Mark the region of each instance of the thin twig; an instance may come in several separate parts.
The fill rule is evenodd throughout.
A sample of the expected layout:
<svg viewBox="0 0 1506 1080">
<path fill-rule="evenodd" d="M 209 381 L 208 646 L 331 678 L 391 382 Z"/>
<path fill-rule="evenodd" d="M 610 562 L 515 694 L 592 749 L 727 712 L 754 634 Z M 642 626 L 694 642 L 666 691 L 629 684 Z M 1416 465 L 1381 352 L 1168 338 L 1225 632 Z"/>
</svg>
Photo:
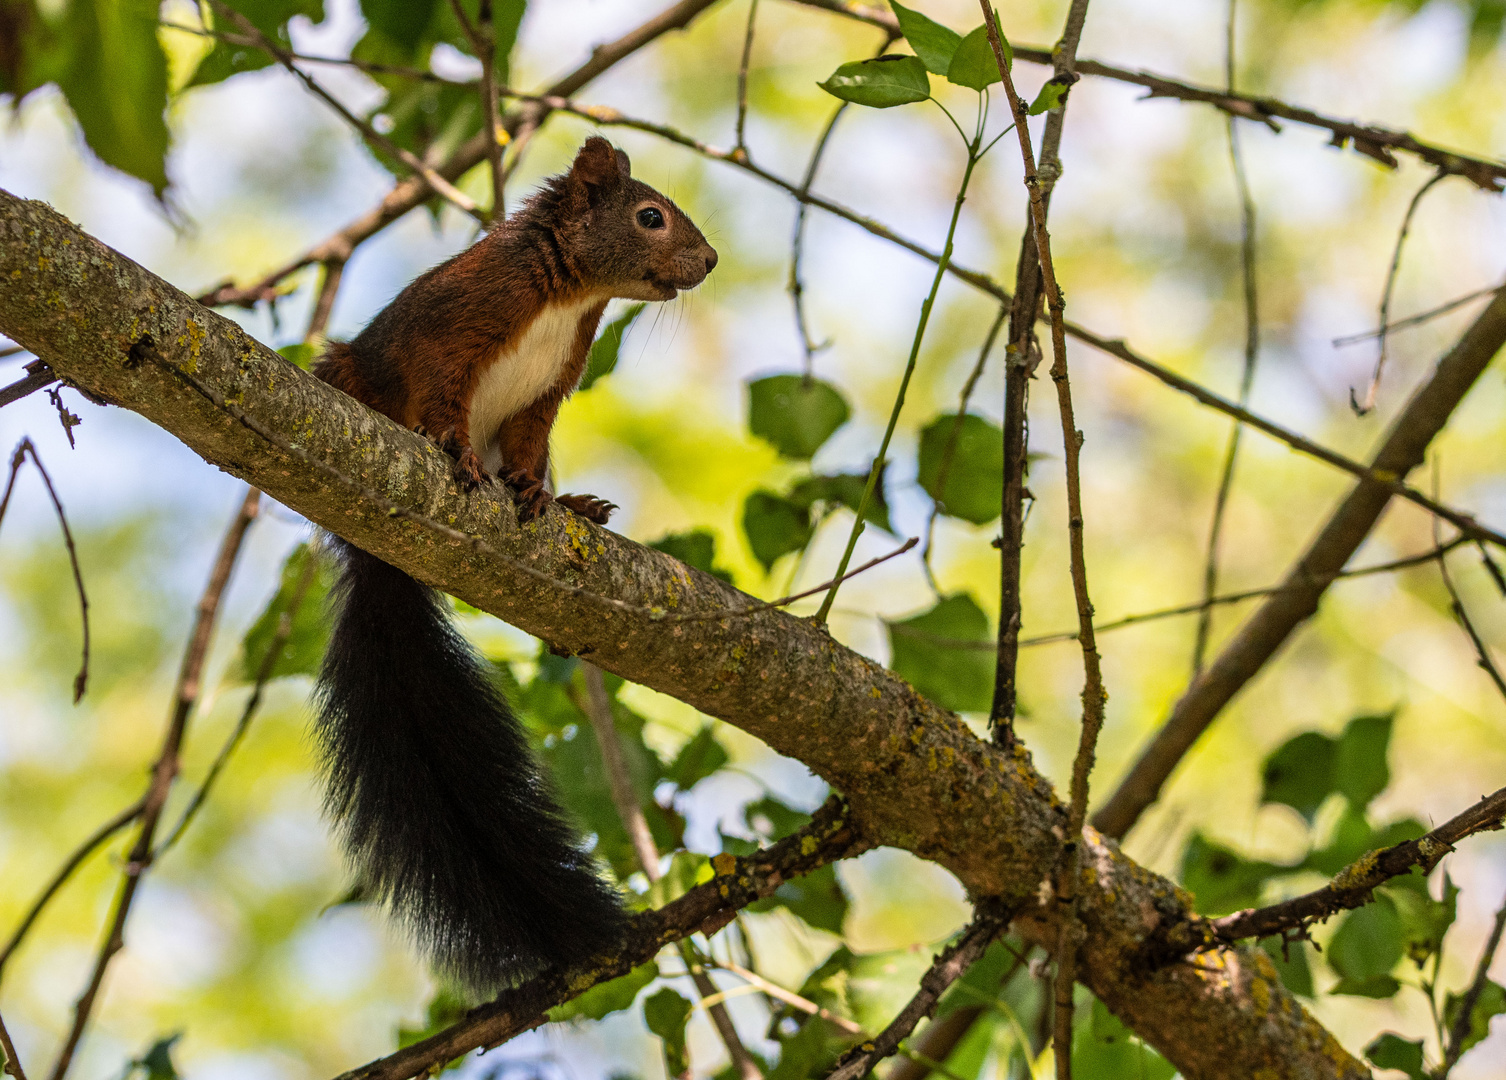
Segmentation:
<svg viewBox="0 0 1506 1080">
<path fill-rule="evenodd" d="M 100 826 L 91 836 L 81 843 L 61 866 L 30 907 L 0 953 L 0 974 L 21 944 L 35 922 L 47 905 L 74 873 L 93 852 L 140 815 L 144 801 L 139 800 Z"/>
<path fill-rule="evenodd" d="M 1027 122 L 1027 107 L 1016 91 L 1004 52 L 998 20 L 988 0 L 980 1 L 989 40 L 1015 122 L 1029 200 L 1046 306 L 1050 316 L 1053 359 L 1051 377 L 1056 387 L 1064 446 L 1070 566 L 1084 667 L 1081 733 L 1072 771 L 1068 825 L 1058 872 L 1057 893 L 1060 927 L 1056 957 L 1054 1044 L 1058 1080 L 1071 1080 L 1072 1019 L 1076 945 L 1080 932 L 1075 909 L 1080 853 L 1079 840 L 1086 817 L 1089 781 L 1107 698 L 1093 626 L 1084 549 L 1084 524 L 1080 485 L 1080 454 L 1084 435 L 1076 428 L 1069 377 L 1064 324 L 1065 303 L 1054 270 L 1042 181 L 1038 173 Z M 1072 0 L 1062 53 L 1074 58 L 1088 0 Z M 1076 77 L 1069 67 L 1067 86 Z"/>
<path fill-rule="evenodd" d="M 614 720 L 611 700 L 605 688 L 602 670 L 585 662 L 582 666 L 586 690 L 583 708 L 591 721 L 607 774 L 609 790 L 620 820 L 628 834 L 642 869 L 651 883 L 660 879 L 659 854 L 633 787 L 619 733 Z M 741 1080 L 762 1080 L 762 1074 L 741 1040 L 721 999 L 701 960 L 688 939 L 681 939 L 678 945 L 683 960 L 711 1019 L 729 1054 Z"/>
<path fill-rule="evenodd" d="M 977 359 L 959 395 L 959 405 L 939 462 L 936 481 L 936 492 L 944 496 L 956 447 L 973 392 L 982 375 L 998 334 L 1011 309 L 1001 305 L 986 335 Z M 928 582 L 939 599 L 941 594 L 933 573 L 930 561 L 936 520 L 944 509 L 944 498 L 937 498 L 928 517 L 921 563 Z"/>
<path fill-rule="evenodd" d="M 804 372 L 807 378 L 813 377 L 813 356 L 831 345 L 830 339 L 818 344 L 812 340 L 804 306 L 804 286 L 801 274 L 801 267 L 804 251 L 804 236 L 809 204 L 807 197 L 823 154 L 838 121 L 848 107 L 848 102 L 842 101 L 833 112 L 816 143 L 796 199 L 797 206 L 791 246 L 791 261 L 787 287 L 792 302 L 797 330 L 799 334 L 804 357 Z"/>
<path fill-rule="evenodd" d="M 759 0 L 750 0 L 747 22 L 737 81 L 737 107 L 735 131 L 735 140 L 733 153 L 739 154 L 745 159 L 749 157 L 745 139 L 745 125 L 748 107 L 748 76 L 754 37 L 755 26 Z"/>
<path fill-rule="evenodd" d="M 494 67 L 496 47 L 493 20 L 492 0 L 479 0 L 477 25 L 471 23 L 459 0 L 449 0 L 456 18 L 481 63 L 482 75 L 479 90 L 481 95 L 484 128 L 489 135 L 487 150 L 493 194 L 492 221 L 498 223 L 505 219 L 505 174 L 503 166 L 504 132 L 500 124 L 499 107 Z"/>
<path fill-rule="evenodd" d="M 26 1080 L 26 1076 L 14 1044 L 2 1018 L 0 1018 L 0 1048 L 4 1055 L 3 1072 L 17 1080 Z"/>
<path fill-rule="evenodd" d="M 0 388 L 0 408 L 8 405 L 61 380 L 44 362 L 35 361 L 36 370 L 31 370 L 34 365 L 27 365 L 28 373 L 20 380 Z"/>
<path fill-rule="evenodd" d="M 1240 204 L 1241 228 L 1241 268 L 1245 323 L 1244 362 L 1238 400 L 1241 408 L 1248 405 L 1258 361 L 1260 343 L 1256 267 L 1256 211 L 1240 146 L 1237 116 L 1229 115 L 1226 121 L 1231 162 Z M 1230 432 L 1215 500 L 1205 557 L 1204 598 L 1209 599 L 1217 593 L 1221 536 L 1229 497 L 1232 490 L 1243 425 L 1237 421 Z M 1229 92 L 1234 93 L 1236 69 L 1237 0 L 1229 0 L 1226 33 L 1226 84 Z M 1213 608 L 1210 604 L 1201 612 L 1195 633 L 1191 675 L 1195 679 L 1202 670 L 1211 629 Z"/>
<path fill-rule="evenodd" d="M 459 80 L 447 78 L 434 72 L 404 66 L 360 60 L 353 57 L 332 57 L 306 54 L 288 49 L 288 56 L 295 61 L 347 67 L 369 74 L 391 75 L 423 82 L 468 86 L 475 85 L 474 80 Z M 160 28 L 212 39 L 234 45 L 259 48 L 259 44 L 254 38 L 209 27 L 197 27 L 167 20 L 159 20 L 158 24 Z"/>
<path fill-rule="evenodd" d="M 1446 555 L 1440 551 L 1437 561 L 1442 581 L 1450 597 L 1452 613 L 1468 636 L 1476 653 L 1477 665 L 1489 675 L 1504 699 L 1506 699 L 1506 679 L 1492 657 L 1491 651 L 1471 620 L 1448 567 Z M 1435 455 L 1433 462 L 1433 480 L 1435 496 L 1438 488 L 1439 461 Z M 1438 540 L 1439 524 L 1435 516 L 1433 523 L 1435 547 L 1441 547 Z"/>
<path fill-rule="evenodd" d="M 920 1021 L 932 1014 L 941 997 L 982 955 L 995 938 L 1008 926 L 1012 913 L 1000 907 L 995 899 L 980 900 L 973 920 L 960 937 L 939 955 L 922 978 L 917 992 L 891 1023 L 877 1036 L 858 1045 L 844 1055 L 827 1075 L 826 1080 L 861 1080 L 881 1061 L 894 1054 Z"/>
<path fill-rule="evenodd" d="M 1389 168 L 1397 167 L 1395 152 L 1409 153 L 1434 166 L 1465 177 L 1485 191 L 1501 192 L 1506 181 L 1506 162 L 1465 154 L 1416 139 L 1408 133 L 1336 119 L 1273 98 L 1231 93 L 1220 89 L 1199 86 L 1142 71 L 1133 71 L 1085 58 L 1077 62 L 1078 73 L 1143 86 L 1149 91 L 1144 99 L 1167 98 L 1209 104 L 1229 114 L 1263 122 L 1274 132 L 1281 131 L 1277 118 L 1330 131 L 1330 145 L 1341 149 L 1351 144 L 1356 151 Z M 853 0 L 794 0 L 884 29 L 897 29 L 897 20 L 890 11 Z M 1015 58 L 1035 64 L 1054 64 L 1053 49 L 1017 44 L 1012 47 Z"/>
<path fill-rule="evenodd" d="M 466 213 L 485 223 L 487 218 L 476 203 L 413 153 L 395 144 L 349 110 L 298 67 L 291 55 L 269 39 L 248 19 L 220 0 L 210 0 L 216 10 L 229 19 L 256 42 L 257 46 L 270 54 L 332 108 L 349 124 L 358 130 L 367 141 L 399 160 L 417 175 L 421 176 L 434 191 Z"/>
<path fill-rule="evenodd" d="M 4 493 L 0 497 L 0 523 L 2 523 L 11 497 L 20 467 L 28 454 L 41 476 L 61 527 L 80 603 L 81 621 L 81 665 L 74 681 L 73 703 L 77 704 L 85 693 L 89 671 L 91 644 L 89 605 L 78 559 L 77 550 L 65 512 L 51 478 L 30 438 L 24 436 L 12 456 L 9 475 Z"/>
<path fill-rule="evenodd" d="M 1404 245 L 1413 219 L 1422 199 L 1431 189 L 1449 174 L 1440 170 L 1419 188 L 1410 201 L 1399 229 L 1388 270 L 1379 307 L 1377 340 L 1378 346 L 1376 364 L 1363 401 L 1358 400 L 1352 387 L 1350 391 L 1350 405 L 1357 416 L 1363 416 L 1373 411 L 1387 357 L 1387 345 L 1389 312 Z"/>
<path fill-rule="evenodd" d="M 305 337 L 305 343 L 313 343 L 325 337 L 335 301 L 343 279 L 343 273 L 346 263 L 346 259 L 332 258 L 323 262 L 323 274 L 320 289 Z"/>
<path fill-rule="evenodd" d="M 1362 856 L 1335 876 L 1328 885 L 1307 894 L 1259 909 L 1247 909 L 1215 919 L 1201 921 L 1188 938 L 1201 948 L 1208 933 L 1219 942 L 1229 943 L 1248 938 L 1263 938 L 1301 927 L 1369 902 L 1374 888 L 1419 866 L 1426 876 L 1459 841 L 1478 832 L 1500 830 L 1506 817 L 1506 788 L 1502 788 L 1417 840 L 1411 840 Z"/>
<path fill-rule="evenodd" d="M 261 493 L 249 487 L 223 539 L 211 576 L 199 601 L 173 696 L 173 703 L 161 750 L 142 801 L 140 831 L 123 870 L 121 884 L 110 923 L 87 986 L 75 1005 L 73 1021 L 51 1074 L 51 1080 L 64 1079 L 86 1027 L 112 958 L 124 947 L 123 932 L 141 880 L 151 864 L 154 833 L 179 766 L 179 757 L 189 717 L 199 697 L 204 662 L 222 597 L 248 529 L 257 512 Z"/>
<path fill-rule="evenodd" d="M 1338 347 L 1357 343 L 1402 329 L 1420 325 L 1453 311 L 1470 302 L 1501 291 L 1502 285 L 1494 285 L 1464 295 L 1439 306 L 1416 315 L 1401 319 L 1383 327 L 1332 339 L 1331 345 Z"/>
<path fill-rule="evenodd" d="M 1438 1080 L 1445 1080 L 1463 1052 L 1464 1043 L 1470 1032 L 1473 1019 L 1472 1014 L 1488 980 L 1488 973 L 1506 928 L 1506 900 L 1495 915 L 1492 928 L 1478 961 L 1471 983 L 1458 1003 L 1458 1013 L 1450 1031 L 1448 1045 L 1440 1068 L 1437 1074 Z"/>
<path fill-rule="evenodd" d="M 264 691 L 284 647 L 291 636 L 294 622 L 312 583 L 318 564 L 316 552 L 309 551 L 287 607 L 279 616 L 277 626 L 256 673 L 252 692 L 235 727 L 217 755 L 173 830 L 152 855 L 154 861 L 175 845 L 186 831 L 205 803 L 211 790 L 233 754 L 243 740 L 260 706 Z"/>
</svg>

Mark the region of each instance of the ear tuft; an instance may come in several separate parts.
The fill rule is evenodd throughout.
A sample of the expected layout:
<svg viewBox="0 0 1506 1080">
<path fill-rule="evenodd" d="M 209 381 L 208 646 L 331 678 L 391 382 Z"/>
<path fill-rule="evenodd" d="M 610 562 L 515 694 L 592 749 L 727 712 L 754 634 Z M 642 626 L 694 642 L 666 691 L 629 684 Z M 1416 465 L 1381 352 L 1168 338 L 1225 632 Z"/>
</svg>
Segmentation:
<svg viewBox="0 0 1506 1080">
<path fill-rule="evenodd" d="M 611 188 L 629 176 L 630 164 L 626 154 L 613 148 L 607 140 L 598 136 L 592 136 L 581 146 L 570 171 L 571 178 L 592 187 Z"/>
</svg>

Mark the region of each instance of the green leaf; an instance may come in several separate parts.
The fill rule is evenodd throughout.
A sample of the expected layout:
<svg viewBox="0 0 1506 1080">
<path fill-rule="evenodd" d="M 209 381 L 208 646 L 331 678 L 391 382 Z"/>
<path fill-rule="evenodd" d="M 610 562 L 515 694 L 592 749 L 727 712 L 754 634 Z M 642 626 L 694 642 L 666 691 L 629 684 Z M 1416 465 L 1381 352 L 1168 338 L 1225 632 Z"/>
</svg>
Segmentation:
<svg viewBox="0 0 1506 1080">
<path fill-rule="evenodd" d="M 1120 1080 L 1125 1077 L 1140 1080 L 1170 1080 L 1176 1070 L 1155 1051 L 1142 1042 L 1112 1014 L 1102 1002 L 1094 997 L 1091 1007 L 1091 1022 L 1075 1024 L 1072 1052 L 1072 1075 L 1079 1080 Z"/>
<path fill-rule="evenodd" d="M 1038 115 L 1061 105 L 1065 100 L 1072 85 L 1070 81 L 1064 82 L 1057 81 L 1057 77 L 1054 77 L 1046 82 L 1028 108 L 1028 115 Z"/>
<path fill-rule="evenodd" d="M 270 679 L 317 674 L 328 639 L 327 595 L 334 583 L 334 567 L 306 543 L 295 548 L 283 564 L 278 590 L 244 636 L 237 672 L 239 679 L 245 682 L 255 681 L 284 616 L 289 610 L 311 559 L 316 561 L 301 603 L 291 618 L 290 632 L 271 668 Z"/>
<path fill-rule="evenodd" d="M 918 56 L 887 55 L 875 58 L 843 64 L 824 82 L 817 85 L 839 99 L 874 108 L 886 108 L 926 100 L 930 95 L 929 81 L 925 63 Z"/>
<path fill-rule="evenodd" d="M 867 483 L 868 473 L 827 475 L 815 475 L 799 482 L 791 488 L 788 497 L 791 501 L 809 508 L 818 502 L 843 505 L 857 513 Z M 887 502 L 884 495 L 884 466 L 881 470 L 872 495 L 864 512 L 864 519 L 887 532 L 893 533 Z"/>
<path fill-rule="evenodd" d="M 667 770 L 667 778 L 682 790 L 687 791 L 701 780 L 713 774 L 727 764 L 729 757 L 726 751 L 715 738 L 713 725 L 705 724 L 680 750 L 674 761 Z"/>
<path fill-rule="evenodd" d="M 634 969 L 627 974 L 592 987 L 579 996 L 547 1011 L 550 1021 L 557 1022 L 578 1018 L 599 1020 L 612 1013 L 631 1008 L 641 990 L 654 981 L 659 973 L 655 962 L 650 961 Z"/>
<path fill-rule="evenodd" d="M 280 347 L 277 352 L 296 366 L 303 370 L 307 371 L 318 356 L 318 350 L 314 345 L 307 343 L 296 343 Z"/>
<path fill-rule="evenodd" d="M 715 552 L 715 537 L 709 530 L 699 529 L 681 533 L 669 534 L 646 545 L 676 558 L 687 565 L 730 583 L 732 579 L 731 574 L 714 566 Z"/>
<path fill-rule="evenodd" d="M 165 118 L 168 79 L 167 62 L 157 38 L 158 0 L 71 0 L 59 29 L 66 50 L 59 58 L 56 80 L 79 123 L 88 146 L 104 163 L 149 183 L 159 199 L 169 183 L 164 166 L 170 138 Z"/>
<path fill-rule="evenodd" d="M 709 858 L 705 855 L 686 851 L 677 851 L 671 859 L 670 865 L 665 874 L 652 884 L 646 895 L 648 906 L 654 909 L 660 908 L 683 895 L 695 886 L 712 880 L 714 872 Z"/>
<path fill-rule="evenodd" d="M 182 1037 L 183 1033 L 179 1032 L 172 1035 L 158 1039 L 141 1057 L 130 1062 L 133 1070 L 138 1069 L 144 1074 L 145 1080 L 179 1080 L 180 1075 L 171 1058 L 171 1052 L 174 1046 Z"/>
<path fill-rule="evenodd" d="M 1334 740 L 1318 732 L 1306 732 L 1296 736 L 1280 747 L 1267 758 L 1262 769 L 1263 784 L 1262 803 L 1280 803 L 1292 807 L 1311 824 L 1318 809 L 1334 788 L 1336 745 Z"/>
<path fill-rule="evenodd" d="M 955 413 L 936 418 L 921 432 L 918 459 L 918 480 L 922 487 L 936 502 L 942 513 L 977 524 L 985 524 L 999 517 L 1002 505 L 1003 463 L 1003 431 L 985 418 L 971 414 L 964 415 L 959 423 Z M 946 467 L 943 491 L 942 464 Z"/>
<path fill-rule="evenodd" d="M 1334 786 L 1355 807 L 1362 810 L 1389 784 L 1387 752 L 1394 714 L 1354 718 L 1347 724 L 1337 743 L 1334 761 Z"/>
<path fill-rule="evenodd" d="M 841 935 L 849 903 L 833 864 L 826 864 L 807 874 L 785 881 L 772 895 L 750 905 L 748 911 L 763 912 L 780 907 L 787 909 L 813 928 Z"/>
<path fill-rule="evenodd" d="M 324 20 L 323 0 L 236 0 L 233 7 L 273 41 L 281 46 L 290 47 L 291 41 L 287 27 L 289 21 L 301 14 L 316 24 Z M 217 40 L 212 50 L 204 56 L 188 83 L 188 88 L 212 84 L 239 73 L 256 70 L 275 64 L 275 59 L 260 48 Z M 225 29 L 224 20 L 217 20 L 220 29 Z"/>
<path fill-rule="evenodd" d="M 1491 1018 L 1506 1013 L 1506 989 L 1487 978 L 1470 1014 L 1468 1030 L 1461 1045 L 1461 1055 L 1489 1036 Z M 1463 994 L 1448 993 L 1444 1013 L 1445 1028 L 1451 1030 L 1458 1019 L 1463 1003 Z"/>
<path fill-rule="evenodd" d="M 1364 1053 L 1368 1060 L 1378 1068 L 1402 1071 L 1412 1080 L 1427 1080 L 1427 1074 L 1424 1068 L 1423 1040 L 1406 1040 L 1395 1034 L 1387 1032 L 1382 1034 L 1365 1047 Z"/>
<path fill-rule="evenodd" d="M 628 305 L 624 312 L 605 326 L 591 347 L 584 374 L 578 387 L 579 392 L 587 390 L 601 377 L 611 373 L 617 364 L 621 345 L 625 333 L 646 307 L 645 302 Z"/>
<path fill-rule="evenodd" d="M 928 70 L 937 75 L 946 76 L 953 56 L 962 39 L 961 35 L 947 27 L 937 23 L 924 14 L 906 7 L 895 0 L 890 0 L 890 5 L 898 21 L 901 33 Z"/>
<path fill-rule="evenodd" d="M 964 37 L 956 49 L 946 75 L 949 82 L 979 91 L 994 83 L 1002 81 L 996 56 L 989 40 L 986 26 L 979 26 Z M 1005 59 L 1006 68 L 1012 71 L 1012 48 L 1000 27 L 999 36 Z M 998 25 L 998 16 L 995 10 L 996 27 Z"/>
<path fill-rule="evenodd" d="M 1426 876 L 1416 867 L 1410 873 L 1391 880 L 1384 890 L 1396 906 L 1401 921 L 1403 942 L 1406 954 L 1420 969 L 1431 956 L 1441 951 L 1443 940 L 1456 917 L 1458 889 L 1445 871 L 1442 884 L 1443 898 L 1437 901 L 1430 895 Z"/>
<path fill-rule="evenodd" d="M 751 493 L 745 501 L 742 524 L 753 554 L 767 572 L 779 558 L 790 552 L 802 550 L 811 539 L 813 531 L 808 510 L 800 505 L 766 490 L 758 490 Z"/>
<path fill-rule="evenodd" d="M 1331 993 L 1376 997 L 1389 997 L 1399 984 L 1389 974 L 1402 957 L 1404 949 L 1402 921 L 1395 905 L 1387 894 L 1377 893 L 1372 902 L 1349 913 L 1329 943 L 1325 955 L 1329 965 L 1341 978 L 1341 983 Z"/>
<path fill-rule="evenodd" d="M 667 1073 L 669 1077 L 678 1077 L 689 1073 L 690 1065 L 685 1038 L 685 1028 L 692 1010 L 691 1003 L 672 989 L 664 988 L 644 1001 L 645 1022 L 649 1029 L 662 1040 Z"/>
<path fill-rule="evenodd" d="M 782 457 L 807 461 L 850 416 L 850 409 L 841 393 L 828 383 L 798 375 L 776 375 L 749 383 L 749 428 L 752 433 L 773 445 Z"/>
<path fill-rule="evenodd" d="M 991 706 L 995 675 L 995 656 L 990 649 L 965 647 L 970 643 L 986 644 L 991 642 L 987 617 L 968 594 L 957 594 L 940 600 L 933 608 L 911 618 L 888 623 L 892 669 L 937 705 L 960 712 L 986 712 Z"/>
<path fill-rule="evenodd" d="M 1217 915 L 1259 905 L 1263 884 L 1274 876 L 1287 872 L 1288 868 L 1265 862 L 1246 859 L 1231 849 L 1206 839 L 1201 833 L 1194 832 L 1184 852 L 1180 874 L 1181 884 L 1195 896 L 1197 912 L 1204 915 Z"/>
<path fill-rule="evenodd" d="M 1310 998 L 1314 997 L 1314 986 L 1307 954 L 1308 945 L 1302 940 L 1288 942 L 1283 949 L 1281 938 L 1265 938 L 1257 944 L 1270 957 L 1284 986 L 1293 993 Z"/>
</svg>

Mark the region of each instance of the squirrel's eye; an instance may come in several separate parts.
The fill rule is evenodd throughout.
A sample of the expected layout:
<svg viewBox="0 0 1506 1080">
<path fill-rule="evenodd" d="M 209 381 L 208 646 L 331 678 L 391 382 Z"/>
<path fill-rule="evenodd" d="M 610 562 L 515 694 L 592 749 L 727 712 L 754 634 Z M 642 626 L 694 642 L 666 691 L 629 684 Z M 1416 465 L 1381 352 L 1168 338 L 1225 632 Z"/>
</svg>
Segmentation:
<svg viewBox="0 0 1506 1080">
<path fill-rule="evenodd" d="M 650 229 L 658 229 L 666 226 L 662 212 L 657 207 L 647 207 L 637 212 L 636 219 L 640 226 Z"/>
</svg>

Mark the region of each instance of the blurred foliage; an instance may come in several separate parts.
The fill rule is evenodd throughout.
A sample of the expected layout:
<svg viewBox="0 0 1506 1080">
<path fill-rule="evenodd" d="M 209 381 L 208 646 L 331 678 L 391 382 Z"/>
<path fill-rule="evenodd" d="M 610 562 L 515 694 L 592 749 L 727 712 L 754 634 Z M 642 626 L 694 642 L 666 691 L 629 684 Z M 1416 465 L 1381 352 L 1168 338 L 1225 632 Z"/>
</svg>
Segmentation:
<svg viewBox="0 0 1506 1080">
<path fill-rule="evenodd" d="M 555 433 L 556 467 L 624 504 L 619 527 L 688 564 L 769 598 L 826 579 L 861 498 L 929 268 L 812 211 L 806 238 L 805 313 L 831 345 L 807 366 L 787 317 L 788 200 L 637 133 L 614 127 L 638 169 L 703 223 L 724 257 L 703 295 L 673 308 L 615 307 Z M 167 1079 L 232 1072 L 313 1080 L 434 1033 L 468 1004 L 427 980 L 396 929 L 350 891 L 325 831 L 303 727 L 328 578 L 321 567 L 274 669 L 264 708 L 190 833 L 153 869 L 76 1076 Z M 401 168 L 329 126 L 320 102 L 282 95 L 268 56 L 246 45 L 161 29 L 158 20 L 224 31 L 198 4 L 92 0 L 0 0 L 0 91 L 30 142 L 5 142 L 0 171 L 176 281 L 253 280 L 369 208 Z M 1307 891 L 1370 851 L 1421 834 L 1506 768 L 1498 709 L 1430 567 L 1334 586 L 1320 613 L 1196 748 L 1126 848 L 1153 868 L 1178 874 L 1204 913 L 1217 914 Z M 0 878 L 0 927 L 9 928 L 66 851 L 139 794 L 228 489 L 109 413 L 85 406 L 78 453 L 50 459 L 73 511 L 95 620 L 91 694 L 77 711 L 65 704 L 80 632 L 65 559 L 47 532 L 6 524 L 0 712 Z M 1238 232 L 1220 113 L 1133 97 L 1089 78 L 1075 89 L 1051 227 L 1073 314 L 1225 393 L 1236 385 L 1243 341 Z M 957 398 L 997 304 L 948 281 L 866 519 L 892 536 L 917 535 L 936 510 L 935 587 L 900 559 L 846 585 L 830 627 L 947 709 L 986 712 L 997 610 L 1000 361 L 987 369 L 959 425 Z M 709 876 L 710 855 L 749 852 L 799 828 L 821 785 L 737 731 L 607 676 L 614 720 L 666 874 L 649 890 L 613 805 L 583 701 L 581 666 L 460 607 L 597 852 L 639 905 L 662 903 Z M 1327 338 L 1370 325 L 1402 211 L 1427 172 L 1407 162 L 1397 174 L 1320 147 L 1310 132 L 1242 126 L 1258 204 L 1263 344 L 1255 407 L 1357 456 L 1379 429 L 1348 414 L 1346 384 L 1368 376 L 1370 345 L 1333 353 Z M 1506 109 L 1501 0 L 1265 0 L 1241 6 L 1241 86 L 1490 153 Z M 1105 618 L 1196 598 L 1225 423 L 1088 352 L 1073 352 L 1093 598 Z M 1303 940 L 1260 942 L 1285 984 L 1374 1065 L 1420 1077 L 1440 1055 L 1420 994 L 1452 1024 L 1478 951 L 1481 901 L 1466 899 L 1501 849 L 1465 846 L 1430 880 L 1414 872 Z M 876 31 L 796 4 L 760 8 L 749 80 L 749 145 L 760 164 L 795 179 L 839 97 L 878 107 L 934 99 L 964 114 L 996 73 L 974 3 L 892 4 L 907 34 L 875 62 Z M 937 948 L 925 909 L 957 902 L 952 882 L 918 864 L 901 881 L 829 867 L 783 886 L 708 945 L 874 1033 L 902 1006 Z M 930 245 L 938 242 L 957 186 L 948 120 L 930 105 L 881 113 L 847 110 L 814 187 Z M 650 963 L 563 1006 L 562 1069 L 627 1074 L 712 1073 L 725 1059 L 685 977 Z M 747 1 L 724 2 L 582 94 L 722 145 L 730 139 Z M 358 13 L 314 0 L 235 0 L 234 6 L 279 44 L 470 79 L 479 65 L 448 0 L 361 0 Z M 280 522 L 237 575 L 169 819 L 228 734 L 312 549 Z M 6 1013 L 29 1061 L 55 1037 L 94 948 L 125 840 L 87 862 L 5 972 Z M 1246 439 L 1222 555 L 1230 590 L 1274 582 L 1344 485 L 1320 468 L 1256 438 Z M 993 946 L 937 1009 L 981 1011 L 944 1066 L 962 1080 L 1024 1077 L 1041 1062 L 1041 985 L 1007 944 Z M 1421 310 L 1495 279 L 1500 270 L 1497 204 L 1448 181 L 1421 207 L 1399 276 L 1395 313 Z M 1191 623 L 1167 619 L 1101 639 L 1112 696 L 1094 792 L 1102 794 L 1185 686 Z M 1032 634 L 1072 627 L 1055 401 L 1033 384 L 1024 618 Z M 481 129 L 479 97 L 469 85 L 309 68 L 404 148 L 437 157 Z M 1085 54 L 1221 81 L 1224 9 L 1137 4 L 1090 14 Z M 471 240 L 471 225 L 435 204 L 429 223 L 403 222 L 351 261 L 333 332 L 350 335 L 406 280 Z M 592 5 L 494 3 L 498 80 L 531 89 L 585 56 L 601 13 Z M 1493 370 L 1439 442 L 1446 496 L 1497 520 L 1506 393 Z M 854 1039 L 832 1024 L 758 995 L 735 995 L 732 1014 L 775 1080 L 818 1076 Z M 1047 775 L 1064 778 L 1076 740 L 1080 663 L 1071 644 L 1023 652 L 1019 680 L 1035 711 L 1020 730 Z M 1016 158 L 990 156 L 964 210 L 958 258 L 1008 281 L 1024 215 Z M 1170 1067 L 1081 991 L 1072 1054 L 1078 1077 L 1164 1077 Z M 47 87 L 96 159 L 193 208 L 192 228 L 158 232 L 106 173 L 89 173 L 47 121 Z M 1395 336 L 1380 422 L 1469 315 Z M 309 282 L 294 277 L 274 309 L 236 315 L 299 367 Z M 531 138 L 514 191 L 566 162 L 586 127 L 559 115 Z M 1456 553 L 1469 607 L 1494 644 L 1506 629 L 1490 569 Z M 1486 1075 L 1489 1027 L 1506 997 L 1490 980 L 1474 1006 L 1458 1080 Z M 1398 508 L 1358 562 L 1428 548 L 1431 522 Z M 1012 6 L 1003 27 L 1016 42 L 1056 40 L 1061 4 Z M 1059 92 L 1022 62 L 1014 72 L 1036 112 Z M 0 414 L 0 434 L 56 420 L 21 403 Z M 612 5 L 624 30 L 665 5 Z M 1224 642 L 1244 608 L 1217 612 L 1213 645 Z M 868 534 L 859 561 L 891 542 Z M 482 167 L 460 183 L 483 196 Z"/>
</svg>

